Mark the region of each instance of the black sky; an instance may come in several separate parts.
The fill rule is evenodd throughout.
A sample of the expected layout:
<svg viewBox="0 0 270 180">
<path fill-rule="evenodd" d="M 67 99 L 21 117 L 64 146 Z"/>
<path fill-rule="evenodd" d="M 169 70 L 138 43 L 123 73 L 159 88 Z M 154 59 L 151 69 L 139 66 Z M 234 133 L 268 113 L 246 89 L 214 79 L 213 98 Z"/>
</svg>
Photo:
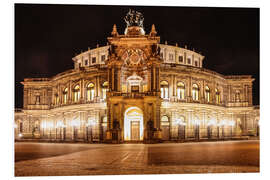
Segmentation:
<svg viewBox="0 0 270 180">
<path fill-rule="evenodd" d="M 125 26 L 123 18 L 130 8 L 134 9 L 143 13 L 145 30 L 148 34 L 152 24 L 155 24 L 158 34 L 161 38 L 161 43 L 167 40 L 169 44 L 175 45 L 176 41 L 180 47 L 187 45 L 189 49 L 193 48 L 205 56 L 204 67 L 226 75 L 238 75 L 240 74 L 251 75 L 256 79 L 253 85 L 253 100 L 254 104 L 259 104 L 259 8 L 210 8 L 188 7 L 158 7 L 136 6 L 110 6 L 76 5 L 52 5 L 30 4 L 15 4 L 15 104 L 16 108 L 21 108 L 23 103 L 23 87 L 20 83 L 24 78 L 31 77 L 50 77 L 74 67 L 71 59 L 74 55 L 86 50 L 88 47 L 95 48 L 97 43 L 101 46 L 106 44 L 106 39 L 110 34 L 113 24 L 117 24 L 119 34 L 123 34 Z"/>
</svg>

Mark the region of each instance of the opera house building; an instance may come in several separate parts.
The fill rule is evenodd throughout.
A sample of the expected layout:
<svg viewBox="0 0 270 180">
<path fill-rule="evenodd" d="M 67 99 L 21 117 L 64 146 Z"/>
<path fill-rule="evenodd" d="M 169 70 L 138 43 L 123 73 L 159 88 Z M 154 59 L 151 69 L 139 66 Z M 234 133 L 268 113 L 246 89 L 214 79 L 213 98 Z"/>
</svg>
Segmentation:
<svg viewBox="0 0 270 180">
<path fill-rule="evenodd" d="M 27 140 L 52 141 L 113 143 L 136 142 L 152 143 L 172 141 L 207 140 L 220 140 L 255 136 L 259 136 L 259 108 L 253 105 L 252 98 L 252 89 L 254 78 L 250 75 L 225 75 L 203 68 L 204 56 L 192 50 L 177 45 L 160 44 L 160 39 L 154 25 L 146 32 L 143 26 L 143 18 L 140 12 L 130 11 L 125 18 L 127 26 L 124 33 L 119 33 L 115 24 L 112 29 L 111 36 L 107 38 L 108 42 L 106 46 L 99 46 L 81 53 L 72 58 L 74 64 L 74 68 L 48 78 L 25 78 L 22 83 L 24 87 L 23 96 L 23 109 L 15 111 L 15 140 Z"/>
</svg>

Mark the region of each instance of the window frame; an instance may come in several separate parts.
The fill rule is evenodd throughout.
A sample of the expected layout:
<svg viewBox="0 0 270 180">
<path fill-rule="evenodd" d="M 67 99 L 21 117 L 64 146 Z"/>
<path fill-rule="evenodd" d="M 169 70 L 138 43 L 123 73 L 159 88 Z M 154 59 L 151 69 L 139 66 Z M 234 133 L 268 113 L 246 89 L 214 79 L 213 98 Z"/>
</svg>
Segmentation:
<svg viewBox="0 0 270 180">
<path fill-rule="evenodd" d="M 160 86 L 161 96 L 162 99 L 169 99 L 169 83 L 165 80 L 164 80 L 160 82 Z M 165 82 L 167 84 L 162 84 L 162 82 Z"/>
<path fill-rule="evenodd" d="M 193 101 L 199 101 L 199 87 L 195 82 L 192 86 L 192 97 Z"/>
</svg>

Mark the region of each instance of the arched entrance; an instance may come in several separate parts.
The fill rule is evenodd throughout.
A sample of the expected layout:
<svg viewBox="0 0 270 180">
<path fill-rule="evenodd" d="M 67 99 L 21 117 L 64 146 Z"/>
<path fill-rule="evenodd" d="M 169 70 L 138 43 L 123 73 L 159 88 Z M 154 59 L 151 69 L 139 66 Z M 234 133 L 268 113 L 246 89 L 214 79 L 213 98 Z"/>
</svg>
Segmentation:
<svg viewBox="0 0 270 180">
<path fill-rule="evenodd" d="M 125 111 L 124 118 L 124 140 L 127 141 L 138 141 L 143 140 L 143 113 L 141 109 L 137 107 L 130 107 Z"/>
</svg>

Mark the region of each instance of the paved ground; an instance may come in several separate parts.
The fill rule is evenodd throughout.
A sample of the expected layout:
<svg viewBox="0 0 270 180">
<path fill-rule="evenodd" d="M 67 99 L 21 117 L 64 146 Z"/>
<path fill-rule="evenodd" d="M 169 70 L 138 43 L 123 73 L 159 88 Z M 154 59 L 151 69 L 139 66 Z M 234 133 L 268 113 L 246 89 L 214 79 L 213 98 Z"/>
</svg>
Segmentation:
<svg viewBox="0 0 270 180">
<path fill-rule="evenodd" d="M 123 144 L 119 145 L 101 144 L 75 144 L 43 143 L 15 143 L 15 176 L 38 176 L 79 175 L 128 174 L 168 174 L 191 173 L 211 173 L 246 172 L 259 172 L 259 141 L 237 141 L 215 142 L 191 143 L 182 143 L 150 144 Z"/>
</svg>

